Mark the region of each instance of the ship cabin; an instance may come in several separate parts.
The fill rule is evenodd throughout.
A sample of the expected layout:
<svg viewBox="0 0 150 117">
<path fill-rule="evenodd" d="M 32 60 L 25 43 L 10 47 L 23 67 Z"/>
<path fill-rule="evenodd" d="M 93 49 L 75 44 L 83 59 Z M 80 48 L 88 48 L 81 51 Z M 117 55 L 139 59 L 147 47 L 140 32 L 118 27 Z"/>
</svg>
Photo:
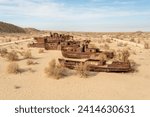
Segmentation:
<svg viewBox="0 0 150 117">
<path fill-rule="evenodd" d="M 79 53 L 77 52 L 83 53 L 81 52 L 86 53 L 96 53 L 101 51 L 97 48 L 88 48 L 88 45 L 83 45 L 85 44 L 81 45 L 77 44 L 79 43 L 73 43 L 75 44 L 71 44 L 71 46 L 67 45 L 65 48 L 65 45 L 62 49 L 63 51 L 70 52 L 76 52 Z"/>
</svg>

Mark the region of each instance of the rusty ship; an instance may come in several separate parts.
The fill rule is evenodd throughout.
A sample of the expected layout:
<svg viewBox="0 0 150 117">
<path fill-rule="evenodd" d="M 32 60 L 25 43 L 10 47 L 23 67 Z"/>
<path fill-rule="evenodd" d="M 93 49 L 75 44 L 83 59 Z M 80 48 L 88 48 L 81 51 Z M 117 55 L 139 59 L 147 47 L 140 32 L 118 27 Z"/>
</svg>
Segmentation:
<svg viewBox="0 0 150 117">
<path fill-rule="evenodd" d="M 93 55 L 98 55 L 102 53 L 105 54 L 108 59 L 112 59 L 114 57 L 114 53 L 110 51 L 100 51 L 100 49 L 96 48 L 90 48 L 89 49 L 88 44 L 81 44 L 83 45 L 66 46 L 62 47 L 61 51 L 63 56 L 67 58 L 83 59 L 89 58 Z"/>
<path fill-rule="evenodd" d="M 63 59 L 59 58 L 58 60 L 60 64 L 61 65 L 67 68 L 72 69 L 76 69 L 77 66 L 81 64 L 86 65 L 86 67 L 87 71 L 98 72 L 128 72 L 132 70 L 131 67 L 130 63 L 129 61 L 125 62 L 117 61 L 113 61 L 110 63 L 109 63 L 105 61 L 98 60 L 92 59 L 88 59 L 84 61 L 71 60 L 67 59 Z"/>
</svg>

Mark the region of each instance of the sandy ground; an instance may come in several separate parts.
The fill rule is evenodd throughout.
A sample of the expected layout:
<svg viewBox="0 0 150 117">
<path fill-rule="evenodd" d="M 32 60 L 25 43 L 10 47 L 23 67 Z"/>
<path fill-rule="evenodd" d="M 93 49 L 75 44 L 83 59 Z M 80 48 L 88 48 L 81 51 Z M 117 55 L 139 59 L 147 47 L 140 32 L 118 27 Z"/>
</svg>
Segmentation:
<svg viewBox="0 0 150 117">
<path fill-rule="evenodd" d="M 74 73 L 71 75 L 59 80 L 47 77 L 44 72 L 44 68 L 47 67 L 48 62 L 53 59 L 56 59 L 62 56 L 60 51 L 46 51 L 43 53 L 38 53 L 39 49 L 35 48 L 30 48 L 33 56 L 34 57 L 33 61 L 39 63 L 35 65 L 26 65 L 26 59 L 22 59 L 17 62 L 22 69 L 26 70 L 25 72 L 14 75 L 6 73 L 7 64 L 8 66 L 9 62 L 4 58 L 0 57 L 0 99 L 20 99 L 18 100 L 27 99 L 34 99 L 55 100 L 53 99 L 60 100 L 70 100 L 68 99 L 74 100 L 78 99 L 85 100 L 89 99 L 100 100 L 110 99 L 113 100 L 122 99 L 126 100 L 130 99 L 141 100 L 150 99 L 150 72 L 149 74 L 150 68 L 150 49 L 143 49 L 139 47 L 134 47 L 133 45 L 127 44 L 131 49 L 131 53 L 133 51 L 137 54 L 131 54 L 130 58 L 130 59 L 135 61 L 138 65 L 138 71 L 133 73 L 96 73 L 92 75 L 87 78 L 81 78 Z M 17 49 L 22 47 L 25 49 L 29 49 L 26 47 L 27 43 L 21 43 L 12 47 L 4 46 L 9 50 L 13 49 L 17 50 Z M 115 48 L 119 49 L 123 47 L 116 47 L 117 42 L 113 42 L 108 44 L 114 49 Z M 31 67 L 35 71 L 33 72 L 27 71 Z"/>
</svg>

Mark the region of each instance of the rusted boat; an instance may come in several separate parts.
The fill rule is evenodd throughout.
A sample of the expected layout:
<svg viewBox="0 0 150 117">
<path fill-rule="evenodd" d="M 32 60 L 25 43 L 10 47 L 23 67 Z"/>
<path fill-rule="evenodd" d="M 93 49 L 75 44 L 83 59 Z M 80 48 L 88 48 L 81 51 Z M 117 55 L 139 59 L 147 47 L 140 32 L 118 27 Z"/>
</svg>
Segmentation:
<svg viewBox="0 0 150 117">
<path fill-rule="evenodd" d="M 101 53 L 105 54 L 108 59 L 112 59 L 114 57 L 114 53 L 113 52 L 105 51 L 101 51 L 97 48 L 88 48 L 88 44 L 84 45 L 80 45 L 72 46 L 68 46 L 62 47 L 61 51 L 63 56 L 67 58 L 83 59 L 89 58 L 93 55 L 94 55 L 103 54 Z"/>
<path fill-rule="evenodd" d="M 114 61 L 110 63 L 108 63 L 105 61 L 96 60 L 92 59 L 88 59 L 84 61 L 69 60 L 67 59 L 58 59 L 58 60 L 60 64 L 61 65 L 67 68 L 71 69 L 75 69 L 79 64 L 83 64 L 87 66 L 86 67 L 87 71 L 98 72 L 127 72 L 131 71 L 131 66 L 129 61 L 127 62 Z"/>
<path fill-rule="evenodd" d="M 55 33 L 50 33 L 50 36 L 39 37 L 35 37 L 34 40 L 36 40 L 32 43 L 28 45 L 28 47 L 32 47 L 45 48 L 47 50 L 60 50 L 61 49 L 61 45 L 65 42 L 70 41 L 68 40 L 73 40 L 73 36 L 61 34 Z"/>
</svg>

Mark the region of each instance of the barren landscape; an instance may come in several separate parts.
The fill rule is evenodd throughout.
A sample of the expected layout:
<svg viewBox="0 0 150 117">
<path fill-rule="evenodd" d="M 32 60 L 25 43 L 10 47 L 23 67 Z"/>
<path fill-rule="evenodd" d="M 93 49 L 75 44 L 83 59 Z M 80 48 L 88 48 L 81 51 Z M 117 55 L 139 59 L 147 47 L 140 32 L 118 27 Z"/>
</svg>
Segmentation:
<svg viewBox="0 0 150 117">
<path fill-rule="evenodd" d="M 60 50 L 46 50 L 43 48 L 39 48 L 27 47 L 28 43 L 34 42 L 34 37 L 43 36 L 49 36 L 50 31 L 45 31 L 41 32 L 37 32 L 24 34 L 14 33 L 0 33 L 0 47 L 1 51 L 0 62 L 0 99 L 9 100 L 9 99 L 22 100 L 30 100 L 34 99 L 45 100 L 100 100 L 130 100 L 142 100 L 150 99 L 150 72 L 149 74 L 150 66 L 150 33 L 138 31 L 139 32 L 111 32 L 107 33 L 93 32 L 67 32 L 57 31 L 57 33 L 68 34 L 74 36 L 74 40 L 91 40 L 90 46 L 99 48 L 101 50 L 108 50 L 117 52 L 121 50 L 126 49 L 131 53 L 129 59 L 133 64 L 134 62 L 136 67 L 133 72 L 125 73 L 114 73 L 100 72 L 92 73 L 85 78 L 81 78 L 76 72 L 75 70 L 68 70 L 69 73 L 65 77 L 57 79 L 52 76 L 48 77 L 45 73 L 44 70 L 48 65 L 50 61 L 54 59 L 58 62 L 57 59 L 63 57 Z M 5 52 L 10 53 L 16 51 L 17 56 L 16 60 L 8 57 L 4 57 Z M 11 64 L 17 64 L 21 72 L 11 73 Z"/>
</svg>

